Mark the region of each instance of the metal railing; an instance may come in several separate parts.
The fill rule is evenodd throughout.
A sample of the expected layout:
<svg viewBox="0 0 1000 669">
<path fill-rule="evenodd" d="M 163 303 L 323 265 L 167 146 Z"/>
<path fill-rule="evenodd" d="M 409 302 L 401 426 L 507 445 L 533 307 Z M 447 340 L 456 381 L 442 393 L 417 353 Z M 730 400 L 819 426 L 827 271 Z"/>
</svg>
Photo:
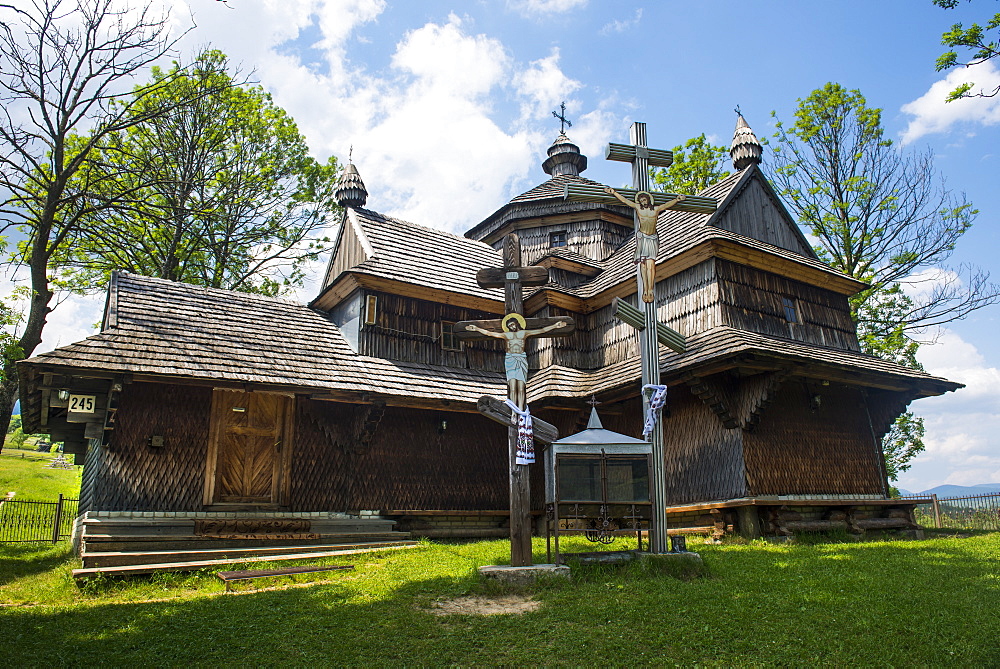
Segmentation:
<svg viewBox="0 0 1000 669">
<path fill-rule="evenodd" d="M 995 530 L 1000 531 L 1000 493 L 960 497 L 940 498 L 936 495 L 930 495 L 932 502 L 917 505 L 915 512 L 917 523 L 927 527 L 963 529 Z M 923 499 L 929 496 L 918 496 Z"/>
<path fill-rule="evenodd" d="M 58 501 L 46 501 L 24 500 L 10 498 L 0 499 L 0 543 L 58 542 L 70 538 L 74 521 L 77 515 L 78 500 L 65 498 L 60 493 Z"/>
</svg>

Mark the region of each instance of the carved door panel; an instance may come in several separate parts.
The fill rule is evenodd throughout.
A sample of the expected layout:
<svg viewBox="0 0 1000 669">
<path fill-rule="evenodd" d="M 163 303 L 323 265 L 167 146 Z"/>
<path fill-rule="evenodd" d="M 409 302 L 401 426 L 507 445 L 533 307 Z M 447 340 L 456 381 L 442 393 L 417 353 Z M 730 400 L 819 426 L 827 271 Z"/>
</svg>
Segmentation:
<svg viewBox="0 0 1000 669">
<path fill-rule="evenodd" d="M 213 395 L 212 425 L 208 463 L 209 468 L 205 503 L 240 504 L 276 504 L 281 502 L 286 446 L 289 398 L 281 395 L 223 390 L 216 390 Z"/>
</svg>

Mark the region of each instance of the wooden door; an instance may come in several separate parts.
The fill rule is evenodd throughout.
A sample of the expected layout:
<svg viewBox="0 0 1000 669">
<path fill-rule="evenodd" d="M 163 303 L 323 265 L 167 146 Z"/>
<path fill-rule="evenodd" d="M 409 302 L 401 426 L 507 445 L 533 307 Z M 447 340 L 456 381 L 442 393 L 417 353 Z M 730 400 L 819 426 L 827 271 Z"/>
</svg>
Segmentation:
<svg viewBox="0 0 1000 669">
<path fill-rule="evenodd" d="M 216 389 L 213 395 L 213 401 L 205 500 L 205 504 L 237 504 L 270 505 L 283 503 L 289 446 L 289 407 L 292 399 L 282 395 Z"/>
</svg>

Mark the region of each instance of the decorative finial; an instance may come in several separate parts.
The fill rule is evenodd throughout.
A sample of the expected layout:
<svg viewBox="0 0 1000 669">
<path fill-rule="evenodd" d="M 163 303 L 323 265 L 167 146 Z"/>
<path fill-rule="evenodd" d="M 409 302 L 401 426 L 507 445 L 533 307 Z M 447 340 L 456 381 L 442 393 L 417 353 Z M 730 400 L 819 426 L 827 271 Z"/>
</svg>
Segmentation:
<svg viewBox="0 0 1000 669">
<path fill-rule="evenodd" d="M 366 204 L 368 193 L 362 180 L 352 160 L 353 145 L 350 146 L 348 162 L 339 178 L 334 195 L 335 199 L 340 206 L 353 208 L 362 207 Z"/>
<path fill-rule="evenodd" d="M 589 405 L 593 408 L 595 408 L 602 403 L 596 400 L 596 394 L 591 396 L 593 397 L 585 403 Z"/>
<path fill-rule="evenodd" d="M 560 129 L 560 135 L 565 135 L 565 129 L 568 127 L 572 127 L 572 123 L 568 119 L 565 114 L 566 110 L 566 105 L 564 100 L 560 105 L 561 114 L 552 110 L 552 114 L 555 118 L 559 119 L 561 124 Z"/>
<path fill-rule="evenodd" d="M 741 113 L 739 106 L 734 109 L 738 116 L 730 153 L 735 169 L 742 170 L 752 165 L 761 163 L 763 150 L 759 141 Z"/>
</svg>

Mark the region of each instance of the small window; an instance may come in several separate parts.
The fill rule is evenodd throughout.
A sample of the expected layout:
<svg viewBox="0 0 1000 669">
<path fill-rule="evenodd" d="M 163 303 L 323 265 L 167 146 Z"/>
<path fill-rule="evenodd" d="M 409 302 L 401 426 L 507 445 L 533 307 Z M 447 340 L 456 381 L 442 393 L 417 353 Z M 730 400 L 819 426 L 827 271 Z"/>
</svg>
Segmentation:
<svg viewBox="0 0 1000 669">
<path fill-rule="evenodd" d="M 366 301 L 364 323 L 366 325 L 372 325 L 376 324 L 377 310 L 377 295 L 368 295 Z"/>
<path fill-rule="evenodd" d="M 798 316 L 796 302 L 793 298 L 783 297 L 782 302 L 786 321 L 790 323 L 800 323 Z"/>
<path fill-rule="evenodd" d="M 455 351 L 461 350 L 461 342 L 455 334 L 454 327 L 455 323 L 448 321 L 441 321 L 441 349 Z"/>
<path fill-rule="evenodd" d="M 567 233 L 564 231 L 560 231 L 556 232 L 552 232 L 549 236 L 551 248 L 562 247 L 567 246 Z"/>
</svg>

